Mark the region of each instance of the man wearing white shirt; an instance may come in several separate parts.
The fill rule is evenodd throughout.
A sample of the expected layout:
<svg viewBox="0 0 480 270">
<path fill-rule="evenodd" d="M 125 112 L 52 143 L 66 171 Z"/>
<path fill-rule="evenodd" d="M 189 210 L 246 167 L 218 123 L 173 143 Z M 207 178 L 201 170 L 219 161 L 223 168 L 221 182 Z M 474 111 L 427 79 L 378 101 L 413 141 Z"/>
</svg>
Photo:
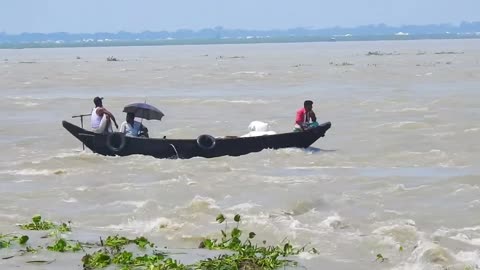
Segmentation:
<svg viewBox="0 0 480 270">
<path fill-rule="evenodd" d="M 144 136 L 148 138 L 148 129 L 139 122 L 134 120 L 136 118 L 135 117 L 134 113 L 127 113 L 126 117 L 126 121 L 125 121 L 121 124 L 120 131 L 121 132 L 130 137 L 139 137 L 140 135 Z"/>
<path fill-rule="evenodd" d="M 93 132 L 98 133 L 109 133 L 113 132 L 111 125 L 112 120 L 118 130 L 118 126 L 114 116 L 107 109 L 103 107 L 102 98 L 98 97 L 94 98 L 95 109 L 92 110 L 91 117 L 91 125 Z"/>
</svg>

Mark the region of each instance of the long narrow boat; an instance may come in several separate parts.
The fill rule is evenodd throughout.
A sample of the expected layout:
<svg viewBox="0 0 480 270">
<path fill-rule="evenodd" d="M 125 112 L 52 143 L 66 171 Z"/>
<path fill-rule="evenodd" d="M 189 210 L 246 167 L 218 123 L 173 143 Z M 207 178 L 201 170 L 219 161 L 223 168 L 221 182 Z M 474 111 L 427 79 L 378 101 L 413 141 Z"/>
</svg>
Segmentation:
<svg viewBox="0 0 480 270">
<path fill-rule="evenodd" d="M 201 135 L 196 139 L 178 139 L 156 138 L 128 137 L 121 133 L 117 132 L 109 134 L 97 134 L 79 127 L 66 121 L 62 121 L 63 127 L 95 153 L 111 156 L 117 155 L 124 156 L 138 154 L 152 156 L 156 158 L 178 158 L 185 159 L 195 157 L 201 157 L 210 158 L 229 155 L 230 156 L 239 156 L 254 152 L 258 152 L 264 149 L 274 149 L 295 147 L 300 148 L 304 148 L 308 147 L 321 137 L 325 135 L 326 131 L 331 127 L 331 123 L 327 122 L 316 127 L 303 132 L 297 132 L 251 137 L 237 137 L 215 138 L 209 135 Z"/>
</svg>

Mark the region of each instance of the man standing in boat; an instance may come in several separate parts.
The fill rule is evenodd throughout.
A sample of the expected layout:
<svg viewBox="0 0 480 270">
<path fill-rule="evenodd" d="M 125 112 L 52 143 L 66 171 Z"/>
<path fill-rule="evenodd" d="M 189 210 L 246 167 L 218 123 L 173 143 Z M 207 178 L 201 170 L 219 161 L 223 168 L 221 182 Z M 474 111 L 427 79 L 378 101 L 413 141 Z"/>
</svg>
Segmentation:
<svg viewBox="0 0 480 270">
<path fill-rule="evenodd" d="M 312 108 L 313 108 L 313 101 L 309 100 L 305 100 L 307 101 L 304 101 L 304 107 L 300 109 L 296 112 L 296 118 L 295 122 L 294 131 L 298 131 L 296 132 L 308 130 L 310 128 L 318 126 L 316 116 Z"/>
<path fill-rule="evenodd" d="M 115 118 L 112 113 L 110 113 L 107 109 L 103 107 L 102 98 L 98 97 L 95 97 L 93 101 L 95 105 L 95 109 L 92 110 L 91 119 L 91 125 L 93 132 L 98 133 L 109 133 L 113 132 L 113 130 L 111 124 L 112 120 L 118 130 L 118 125 L 116 122 Z"/>
</svg>

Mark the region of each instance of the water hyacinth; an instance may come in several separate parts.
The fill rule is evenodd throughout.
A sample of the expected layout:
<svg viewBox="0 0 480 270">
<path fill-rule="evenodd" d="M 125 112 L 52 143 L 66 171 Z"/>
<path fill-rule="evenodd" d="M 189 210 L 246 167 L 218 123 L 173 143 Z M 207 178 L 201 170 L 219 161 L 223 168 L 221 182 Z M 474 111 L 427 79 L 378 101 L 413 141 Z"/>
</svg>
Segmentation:
<svg viewBox="0 0 480 270">
<path fill-rule="evenodd" d="M 83 269 L 87 270 L 100 269 L 111 266 L 121 270 L 134 269 L 162 270 L 173 269 L 177 270 L 238 269 L 276 269 L 287 265 L 294 266 L 298 264 L 289 257 L 305 251 L 305 247 L 298 249 L 288 242 L 273 246 L 259 246 L 251 242 L 256 236 L 255 232 L 246 233 L 240 228 L 241 216 L 237 214 L 233 218 L 233 227 L 229 228 L 227 218 L 221 213 L 215 220 L 220 224 L 225 223 L 225 228 L 220 230 L 221 239 L 206 238 L 200 243 L 199 248 L 213 250 L 225 251 L 225 253 L 212 258 L 201 260 L 191 264 L 184 264 L 168 256 L 168 253 L 159 252 L 155 244 L 143 236 L 132 239 L 118 235 L 108 236 L 104 239 L 100 238 L 100 243 L 84 243 L 71 239 L 66 239 L 65 232 L 71 232 L 70 222 L 58 224 L 50 221 L 44 221 L 39 215 L 32 217 L 32 223 L 19 225 L 24 230 L 44 230 L 51 231 L 45 238 L 52 236 L 56 239 L 45 246 L 40 246 L 36 249 L 26 245 L 29 239 L 28 235 L 0 235 L 0 248 L 12 248 L 14 243 L 25 247 L 20 254 L 35 253 L 44 250 L 61 253 L 72 252 L 82 252 L 86 254 L 81 258 Z M 54 261 L 35 260 L 28 263 L 50 263 Z M 312 249 L 308 252 L 316 253 L 316 249 Z M 14 255 L 2 259 L 9 259 L 15 257 Z"/>
</svg>

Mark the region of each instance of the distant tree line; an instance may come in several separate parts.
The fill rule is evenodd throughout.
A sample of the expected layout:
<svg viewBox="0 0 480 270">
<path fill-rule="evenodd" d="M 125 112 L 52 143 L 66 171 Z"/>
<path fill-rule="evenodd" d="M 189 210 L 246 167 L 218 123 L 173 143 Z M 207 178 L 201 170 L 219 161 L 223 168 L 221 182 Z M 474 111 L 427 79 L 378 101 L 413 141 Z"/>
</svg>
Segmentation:
<svg viewBox="0 0 480 270">
<path fill-rule="evenodd" d="M 359 26 L 360 27 L 337 27 L 318 29 L 303 28 L 301 27 L 283 30 L 255 30 L 233 29 L 226 29 L 222 27 L 209 28 L 196 31 L 188 29 L 180 29 L 176 31 L 161 31 L 157 32 L 147 31 L 139 33 L 134 33 L 122 31 L 115 33 L 102 32 L 96 33 L 69 33 L 65 32 L 47 33 L 32 33 L 8 34 L 4 32 L 0 32 L 0 43 L 27 43 L 47 41 L 60 41 L 68 43 L 75 42 L 83 42 L 103 40 L 129 41 L 142 40 L 147 41 L 175 39 L 178 40 L 211 39 L 260 38 L 303 37 L 330 37 L 346 35 L 359 36 L 392 35 L 399 32 L 406 33 L 410 35 L 461 34 L 469 33 L 470 34 L 480 33 L 480 22 L 463 22 L 459 25 L 443 24 L 421 25 L 389 26 L 384 24 Z"/>
</svg>

